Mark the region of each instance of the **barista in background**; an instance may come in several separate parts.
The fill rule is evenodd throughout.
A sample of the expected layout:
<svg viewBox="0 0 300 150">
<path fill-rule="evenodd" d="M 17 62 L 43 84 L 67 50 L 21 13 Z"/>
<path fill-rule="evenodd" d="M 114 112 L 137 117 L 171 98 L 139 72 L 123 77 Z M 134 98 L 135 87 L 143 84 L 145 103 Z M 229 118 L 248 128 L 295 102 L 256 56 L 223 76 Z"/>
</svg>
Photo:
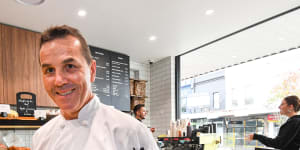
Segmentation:
<svg viewBox="0 0 300 150">
<path fill-rule="evenodd" d="M 139 104 L 135 106 L 133 110 L 135 115 L 135 118 L 140 121 L 142 122 L 142 120 L 144 120 L 147 113 L 146 109 L 144 104 Z"/>
<path fill-rule="evenodd" d="M 147 116 L 147 111 L 144 104 L 139 104 L 135 106 L 133 110 L 135 115 L 135 118 L 141 122 L 142 122 L 143 119 L 144 121 L 146 114 Z M 151 132 L 155 132 L 155 128 L 153 128 L 147 127 L 151 129 L 150 130 Z"/>
</svg>

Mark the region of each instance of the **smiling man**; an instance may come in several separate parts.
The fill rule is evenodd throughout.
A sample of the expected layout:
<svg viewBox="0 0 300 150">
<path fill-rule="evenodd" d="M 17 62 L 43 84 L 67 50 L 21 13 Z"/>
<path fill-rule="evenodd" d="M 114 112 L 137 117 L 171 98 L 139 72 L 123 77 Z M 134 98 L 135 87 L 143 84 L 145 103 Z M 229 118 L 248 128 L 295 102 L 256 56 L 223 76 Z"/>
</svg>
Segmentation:
<svg viewBox="0 0 300 150">
<path fill-rule="evenodd" d="M 50 121 L 39 129 L 35 134 L 33 138 L 33 150 L 123 150 L 140 149 L 153 150 L 158 149 L 152 135 L 143 124 L 129 116 L 115 109 L 101 103 L 98 97 L 93 94 L 91 88 L 91 83 L 94 82 L 96 73 L 96 62 L 92 58 L 87 43 L 79 31 L 71 27 L 65 25 L 50 28 L 43 33 L 41 37 L 40 58 L 40 62 L 42 70 L 44 86 L 48 94 L 60 109 L 61 114 Z"/>
</svg>

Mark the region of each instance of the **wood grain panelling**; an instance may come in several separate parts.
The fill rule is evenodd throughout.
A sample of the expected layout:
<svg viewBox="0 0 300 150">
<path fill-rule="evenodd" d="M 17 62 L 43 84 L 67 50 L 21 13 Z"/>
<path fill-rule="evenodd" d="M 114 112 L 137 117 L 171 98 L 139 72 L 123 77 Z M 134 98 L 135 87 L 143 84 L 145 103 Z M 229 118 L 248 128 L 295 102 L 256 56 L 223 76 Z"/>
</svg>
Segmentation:
<svg viewBox="0 0 300 150">
<path fill-rule="evenodd" d="M 37 92 L 38 97 L 37 104 L 39 106 L 52 106 L 57 107 L 56 105 L 51 99 L 48 95 L 44 88 L 43 82 L 42 79 L 42 73 L 40 65 L 39 65 L 38 70 L 37 83 L 37 87 L 39 90 Z M 36 58 L 38 58 L 36 63 L 39 64 L 39 61 L 38 62 L 39 56 L 39 48 L 40 40 L 39 40 L 41 35 L 38 33 L 36 33 L 36 39 L 35 37 L 36 41 Z"/>
<path fill-rule="evenodd" d="M 52 106 L 57 107 L 51 99 L 50 99 L 43 86 L 42 79 L 41 69 L 39 63 L 39 45 L 40 33 L 38 33 L 6 25 L 0 24 L 0 59 L 0 72 L 0 103 L 16 104 L 16 93 L 23 91 L 30 92 L 36 94 L 37 102 L 37 106 Z"/>
<path fill-rule="evenodd" d="M 4 79 L 4 66 L 3 68 L 5 60 L 4 59 L 4 50 L 2 48 L 2 36 L 1 32 L 2 30 L 2 26 L 0 23 L 0 103 L 2 104 L 7 102 L 5 98 L 4 97 L 4 81 L 3 83 Z"/>
<path fill-rule="evenodd" d="M 10 104 L 16 104 L 16 93 L 22 91 L 31 92 L 35 94 L 37 93 L 37 86 L 36 80 L 37 76 L 36 75 L 37 69 L 35 49 L 35 34 L 32 32 L 12 27 L 3 25 L 2 30 L 4 45 L 3 43 L 3 48 L 5 52 L 6 61 L 5 72 L 6 76 L 5 85 L 4 90 L 5 88 L 5 94 L 7 94 L 8 102 Z"/>
</svg>

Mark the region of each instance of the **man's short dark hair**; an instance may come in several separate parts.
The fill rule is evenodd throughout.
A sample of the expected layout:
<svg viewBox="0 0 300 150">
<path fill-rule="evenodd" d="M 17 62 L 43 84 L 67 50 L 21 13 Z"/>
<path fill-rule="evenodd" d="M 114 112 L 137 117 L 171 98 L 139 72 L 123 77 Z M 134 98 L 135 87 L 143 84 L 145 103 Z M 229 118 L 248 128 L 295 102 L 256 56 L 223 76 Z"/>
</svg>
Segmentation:
<svg viewBox="0 0 300 150">
<path fill-rule="evenodd" d="M 42 33 L 40 41 L 40 47 L 41 49 L 42 45 L 50 41 L 61 38 L 65 38 L 67 36 L 72 36 L 76 38 L 80 41 L 81 47 L 81 52 L 87 62 L 87 64 L 91 64 L 92 60 L 92 58 L 91 53 L 86 41 L 79 31 L 79 30 L 76 29 L 72 27 L 65 25 L 61 25 L 63 26 L 54 26 L 49 28 Z"/>
<path fill-rule="evenodd" d="M 146 107 L 145 106 L 144 104 L 137 104 L 134 108 L 133 110 L 135 115 L 136 115 L 136 112 L 139 111 L 142 107 Z"/>
</svg>

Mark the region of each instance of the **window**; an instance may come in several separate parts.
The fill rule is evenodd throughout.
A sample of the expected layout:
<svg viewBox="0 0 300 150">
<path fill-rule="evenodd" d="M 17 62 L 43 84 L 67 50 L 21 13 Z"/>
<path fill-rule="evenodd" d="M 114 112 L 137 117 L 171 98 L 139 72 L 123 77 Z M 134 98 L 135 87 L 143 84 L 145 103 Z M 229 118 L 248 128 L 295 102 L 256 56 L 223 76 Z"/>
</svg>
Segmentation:
<svg viewBox="0 0 300 150">
<path fill-rule="evenodd" d="M 213 92 L 213 101 L 214 109 L 220 109 L 220 93 L 219 92 L 215 92 L 214 94 Z"/>
</svg>

